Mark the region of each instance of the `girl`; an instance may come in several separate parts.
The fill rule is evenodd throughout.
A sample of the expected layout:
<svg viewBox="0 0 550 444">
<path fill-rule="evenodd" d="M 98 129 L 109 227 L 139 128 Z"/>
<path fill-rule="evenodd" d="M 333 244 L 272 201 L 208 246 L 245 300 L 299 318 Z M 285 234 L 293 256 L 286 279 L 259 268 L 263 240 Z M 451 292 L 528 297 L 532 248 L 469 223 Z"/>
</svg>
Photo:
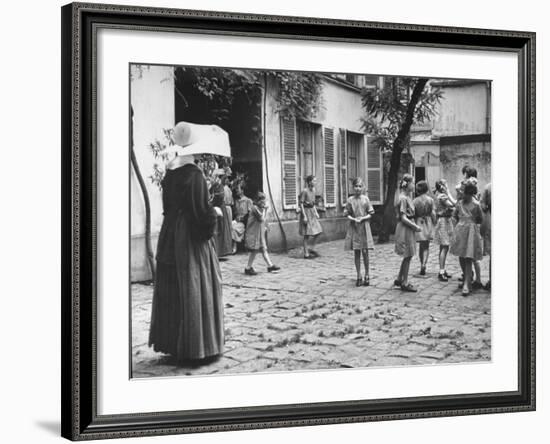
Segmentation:
<svg viewBox="0 0 550 444">
<path fill-rule="evenodd" d="M 259 192 L 248 215 L 247 224 L 245 235 L 245 245 L 250 252 L 247 266 L 244 271 L 246 275 L 257 275 L 256 271 L 252 267 L 255 258 L 258 251 L 261 251 L 264 259 L 268 267 L 267 272 L 278 272 L 280 268 L 272 263 L 267 250 L 267 234 L 266 215 L 268 208 L 266 201 L 266 197 L 263 192 Z"/>
<path fill-rule="evenodd" d="M 371 232 L 369 220 L 375 212 L 367 196 L 363 194 L 364 184 L 361 178 L 354 178 L 353 183 L 354 195 L 348 198 L 344 211 L 344 215 L 350 220 L 347 231 L 345 241 L 345 250 L 354 250 L 355 258 L 355 264 L 357 275 L 356 286 L 370 286 L 369 267 L 369 261 L 368 250 L 374 250 L 374 244 Z M 363 280 L 361 277 L 361 252 L 363 256 L 365 271 L 365 276 Z"/>
<path fill-rule="evenodd" d="M 477 185 L 472 181 L 466 181 L 463 190 L 463 199 L 457 203 L 452 217 L 458 222 L 455 228 L 454 237 L 451 247 L 451 253 L 459 257 L 461 267 L 464 274 L 464 280 L 462 288 L 462 295 L 467 296 L 470 292 L 472 288 L 472 265 L 473 261 L 479 261 L 482 257 L 482 243 L 479 224 L 482 222 L 482 212 L 480 204 L 474 197 L 477 193 Z"/>
<path fill-rule="evenodd" d="M 420 271 L 420 275 L 425 275 L 429 252 L 429 246 L 430 242 L 433 238 L 433 227 L 435 223 L 434 201 L 427 193 L 429 189 L 426 181 L 422 180 L 416 184 L 417 197 L 412 201 L 415 209 L 415 222 L 422 230 L 416 233 L 416 239 L 419 244 L 419 256 L 421 268 Z"/>
<path fill-rule="evenodd" d="M 229 255 L 232 251 L 231 224 L 231 220 L 224 201 L 225 199 L 224 187 L 220 178 L 215 176 L 210 191 L 212 198 L 212 205 L 221 209 L 222 215 L 218 217 L 215 240 L 216 249 L 218 257 L 219 258 Z"/>
<path fill-rule="evenodd" d="M 482 236 L 483 240 L 483 255 L 489 255 L 489 280 L 484 287 L 485 290 L 490 291 L 491 287 L 491 184 L 489 183 L 485 188 L 482 194 L 481 199 L 481 206 L 483 213 L 483 221 L 480 228 L 480 232 Z"/>
<path fill-rule="evenodd" d="M 253 205 L 252 200 L 244 195 L 243 189 L 241 184 L 237 184 L 235 190 L 235 196 L 233 210 L 234 219 L 232 223 L 233 254 L 237 252 L 237 244 L 242 242 L 244 238 L 248 214 Z"/>
<path fill-rule="evenodd" d="M 223 176 L 222 181 L 224 192 L 224 202 L 225 208 L 227 215 L 227 219 L 230 229 L 232 246 L 231 250 L 231 254 L 235 254 L 236 250 L 235 245 L 232 238 L 232 233 L 233 213 L 232 208 L 234 203 L 233 194 L 230 187 L 230 181 L 227 176 Z"/>
<path fill-rule="evenodd" d="M 400 185 L 401 192 L 396 209 L 398 214 L 398 222 L 395 233 L 395 252 L 403 257 L 398 276 L 394 283 L 395 286 L 400 286 L 403 291 L 410 292 L 417 292 L 416 288 L 408 283 L 408 275 L 411 259 L 416 253 L 416 245 L 415 232 L 421 231 L 421 228 L 413 222 L 415 212 L 413 203 L 411 197 L 414 187 L 413 177 L 409 174 L 405 174 L 401 180 Z"/>
<path fill-rule="evenodd" d="M 463 197 L 463 193 L 464 187 L 467 182 L 470 182 L 477 186 L 478 182 L 477 175 L 477 169 L 473 167 L 467 165 L 462 168 L 463 179 L 461 183 L 457 186 L 457 200 L 461 200 Z M 472 285 L 473 285 L 473 289 L 479 289 L 483 287 L 481 280 L 481 265 L 479 260 L 473 260 L 473 266 L 475 270 L 475 280 Z M 479 194 L 475 194 L 474 199 L 479 202 L 480 198 Z M 464 276 L 458 280 L 463 281 Z"/>
<path fill-rule="evenodd" d="M 440 248 L 439 257 L 439 264 L 440 268 L 438 276 L 438 280 L 442 282 L 447 282 L 450 277 L 446 270 L 446 260 L 453 235 L 452 215 L 456 202 L 448 191 L 446 179 L 441 179 L 436 182 L 435 198 L 436 206 L 435 212 L 437 219 L 435 229 L 435 242 L 439 244 Z"/>
<path fill-rule="evenodd" d="M 323 231 L 319 220 L 319 216 L 315 204 L 315 186 L 316 178 L 312 175 L 306 176 L 306 188 L 301 192 L 299 200 L 300 210 L 300 217 L 299 234 L 303 236 L 303 250 L 305 259 L 309 259 L 318 256 L 318 253 L 313 250 L 317 237 Z M 308 249 L 308 240 L 310 240 L 310 245 Z"/>
</svg>

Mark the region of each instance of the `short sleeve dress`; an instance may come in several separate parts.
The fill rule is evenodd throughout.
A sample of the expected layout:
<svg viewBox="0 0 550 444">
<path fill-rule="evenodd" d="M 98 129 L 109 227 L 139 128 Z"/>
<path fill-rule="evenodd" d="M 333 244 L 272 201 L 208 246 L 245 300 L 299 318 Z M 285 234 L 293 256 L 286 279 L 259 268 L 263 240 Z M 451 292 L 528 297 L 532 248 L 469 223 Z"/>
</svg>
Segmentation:
<svg viewBox="0 0 550 444">
<path fill-rule="evenodd" d="M 415 222 L 421 229 L 421 231 L 415 233 L 415 237 L 418 242 L 425 241 L 431 241 L 433 238 L 433 219 L 435 214 L 434 211 L 434 202 L 432 198 L 426 194 L 423 194 L 414 199 L 413 203 L 415 210 Z"/>
<path fill-rule="evenodd" d="M 435 201 L 435 211 L 437 220 L 435 226 L 434 241 L 442 246 L 449 246 L 452 241 L 453 233 L 454 229 L 452 220 L 452 216 L 454 208 L 454 204 L 450 201 L 449 196 L 445 193 L 436 192 Z"/>
<path fill-rule="evenodd" d="M 267 227 L 263 211 L 255 205 L 253 205 L 249 212 L 245 235 L 245 245 L 248 250 L 253 251 L 257 251 L 263 249 L 267 249 Z"/>
<path fill-rule="evenodd" d="M 303 214 L 300 214 L 299 234 L 302 236 L 315 236 L 323 232 L 315 207 L 315 194 L 313 190 L 306 189 L 301 192 L 299 200 L 304 209 L 307 220 L 307 222 Z"/>
<path fill-rule="evenodd" d="M 416 242 L 415 231 L 401 222 L 401 215 L 407 216 L 410 220 L 414 220 L 415 211 L 413 202 L 411 198 L 404 194 L 400 194 L 396 209 L 399 219 L 395 233 L 395 252 L 402 257 L 413 257 L 416 253 Z"/>
<path fill-rule="evenodd" d="M 457 203 L 454 213 L 454 217 L 458 222 L 455 227 L 453 241 L 451 245 L 450 252 L 454 255 L 464 258 L 469 258 L 475 260 L 481 260 L 483 255 L 482 244 L 482 239 L 480 233 L 480 224 L 483 218 L 480 204 L 475 199 L 466 204 L 462 200 Z"/>
<path fill-rule="evenodd" d="M 349 221 L 346 235 L 344 245 L 345 250 L 353 250 L 374 249 L 374 243 L 370 227 L 370 222 L 367 220 L 360 223 Z M 345 206 L 344 215 L 359 218 L 370 214 L 374 214 L 374 210 L 367 196 L 361 194 L 359 197 L 353 196 L 349 197 Z"/>
</svg>

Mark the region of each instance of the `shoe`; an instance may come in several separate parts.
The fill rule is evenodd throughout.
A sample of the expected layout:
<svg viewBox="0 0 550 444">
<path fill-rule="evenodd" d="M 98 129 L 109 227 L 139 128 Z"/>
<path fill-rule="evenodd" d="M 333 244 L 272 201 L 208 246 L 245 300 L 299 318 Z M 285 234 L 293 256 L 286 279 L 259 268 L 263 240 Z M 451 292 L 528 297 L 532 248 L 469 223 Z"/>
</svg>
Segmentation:
<svg viewBox="0 0 550 444">
<path fill-rule="evenodd" d="M 310 254 L 311 255 L 305 256 L 307 255 L 304 255 L 304 259 L 314 259 L 314 256 Z"/>
<path fill-rule="evenodd" d="M 445 277 L 448 277 L 446 278 L 451 279 L 452 277 L 453 276 L 447 273 L 449 272 L 445 271 L 444 273 Z"/>
<path fill-rule="evenodd" d="M 424 276 L 425 274 L 426 276 L 426 267 L 421 267 L 420 271 L 420 275 Z"/>
<path fill-rule="evenodd" d="M 470 293 L 471 292 L 467 289 L 463 289 L 462 292 L 462 296 L 465 297 L 469 295 Z"/>
<path fill-rule="evenodd" d="M 363 281 L 361 280 L 363 279 L 359 278 L 356 281 L 356 287 L 358 287 L 362 286 Z"/>
<path fill-rule="evenodd" d="M 363 281 L 363 286 L 370 286 L 370 278 L 367 276 L 366 276 Z"/>
<path fill-rule="evenodd" d="M 407 292 L 417 292 L 417 289 L 411 284 L 407 284 L 405 285 L 401 285 L 401 290 Z"/>
<path fill-rule="evenodd" d="M 247 275 L 257 275 L 257 273 L 254 269 L 254 268 L 250 267 L 252 268 L 245 268 L 244 273 Z"/>
<path fill-rule="evenodd" d="M 488 281 L 483 288 L 487 291 L 491 291 L 491 283 L 492 282 Z"/>
<path fill-rule="evenodd" d="M 400 281 L 396 279 L 395 281 L 394 279 L 394 286 L 400 287 L 401 285 L 401 281 Z"/>
<path fill-rule="evenodd" d="M 474 290 L 481 289 L 483 288 L 483 284 L 481 282 L 475 281 L 472 284 L 472 289 Z"/>
<path fill-rule="evenodd" d="M 448 277 L 443 273 L 439 273 L 438 276 L 438 280 L 442 282 L 448 282 Z"/>
<path fill-rule="evenodd" d="M 273 265 L 268 267 L 267 266 L 267 271 L 270 272 L 276 272 L 280 271 L 280 267 L 276 266 L 277 265 Z"/>
<path fill-rule="evenodd" d="M 311 256 L 312 255 L 315 259 L 316 258 L 320 256 L 319 253 L 315 251 L 310 249 L 309 251 Z"/>
</svg>

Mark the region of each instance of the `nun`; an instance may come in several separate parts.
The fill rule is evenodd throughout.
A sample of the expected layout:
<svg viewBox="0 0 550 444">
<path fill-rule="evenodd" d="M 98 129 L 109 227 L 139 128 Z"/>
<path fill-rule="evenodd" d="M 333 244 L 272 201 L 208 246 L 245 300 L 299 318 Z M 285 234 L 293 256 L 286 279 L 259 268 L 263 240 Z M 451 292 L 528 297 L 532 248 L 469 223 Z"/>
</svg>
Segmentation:
<svg viewBox="0 0 550 444">
<path fill-rule="evenodd" d="M 174 127 L 174 141 L 178 145 L 177 156 L 167 163 L 162 186 L 163 220 L 158 240 L 156 258 L 157 268 L 153 298 L 149 338 L 149 345 L 156 351 L 170 355 L 178 366 L 199 365 L 215 360 L 223 354 L 224 340 L 222 279 L 213 236 L 221 210 L 210 203 L 208 186 L 203 172 L 195 163 L 195 156 L 204 153 L 230 155 L 229 141 L 226 132 L 214 125 L 197 125 L 181 121 Z"/>
</svg>

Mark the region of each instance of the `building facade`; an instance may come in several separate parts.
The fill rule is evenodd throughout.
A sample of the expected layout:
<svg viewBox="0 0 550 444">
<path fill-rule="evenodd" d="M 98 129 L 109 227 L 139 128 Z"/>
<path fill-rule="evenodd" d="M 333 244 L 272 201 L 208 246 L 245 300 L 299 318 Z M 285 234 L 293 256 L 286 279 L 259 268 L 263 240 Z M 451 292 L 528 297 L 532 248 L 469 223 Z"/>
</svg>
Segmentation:
<svg viewBox="0 0 550 444">
<path fill-rule="evenodd" d="M 268 213 L 269 245 L 274 252 L 301 245 L 302 239 L 299 235 L 298 199 L 308 174 L 317 177 L 316 192 L 323 230 L 319 241 L 343 239 L 348 221 L 343 215 L 344 204 L 352 191 L 351 181 L 360 176 L 365 182 L 369 198 L 375 207 L 382 204 L 384 199 L 384 171 L 388 167 L 379 148 L 369 141 L 362 128 L 363 109 L 360 88 L 384 84 L 382 76 L 342 75 L 322 75 L 321 102 L 317 114 L 307 119 L 284 118 L 279 111 L 277 81 L 272 77 L 264 76 L 261 104 L 251 110 L 248 104 L 243 102 L 227 128 L 231 143 L 234 171 L 244 172 L 251 182 L 248 191 L 251 198 L 259 190 L 267 195 L 270 208 Z M 491 159 L 491 83 L 486 81 L 445 80 L 432 83 L 442 89 L 443 96 L 433 121 L 412 128 L 409 151 L 412 161 L 403 163 L 403 169 L 413 174 L 417 180 L 427 180 L 431 190 L 439 178 L 445 178 L 452 188 L 462 179 L 461 170 L 465 163 L 478 169 L 480 188 L 490 181 Z M 134 113 L 133 130 L 134 149 L 139 167 L 145 181 L 151 209 L 151 238 L 154 252 L 162 218 L 161 189 L 150 180 L 156 161 L 149 146 L 165 137 L 164 130 L 183 120 L 199 123 L 210 123 L 196 111 L 201 107 L 183 103 L 181 97 L 187 80 L 186 75 L 169 66 L 131 67 L 131 102 Z M 135 172 L 131 167 L 130 177 L 131 281 L 140 281 L 150 279 L 145 247 L 145 202 Z M 261 140 L 253 140 L 248 129 L 261 121 Z"/>
<path fill-rule="evenodd" d="M 491 82 L 482 80 L 446 80 L 431 83 L 443 90 L 443 98 L 438 106 L 436 118 L 431 122 L 413 127 L 411 137 L 410 151 L 414 160 L 411 172 L 417 180 L 426 180 L 432 190 L 439 177 L 446 179 L 451 189 L 462 180 L 462 167 L 468 165 L 477 168 L 480 191 L 491 179 Z"/>
</svg>

